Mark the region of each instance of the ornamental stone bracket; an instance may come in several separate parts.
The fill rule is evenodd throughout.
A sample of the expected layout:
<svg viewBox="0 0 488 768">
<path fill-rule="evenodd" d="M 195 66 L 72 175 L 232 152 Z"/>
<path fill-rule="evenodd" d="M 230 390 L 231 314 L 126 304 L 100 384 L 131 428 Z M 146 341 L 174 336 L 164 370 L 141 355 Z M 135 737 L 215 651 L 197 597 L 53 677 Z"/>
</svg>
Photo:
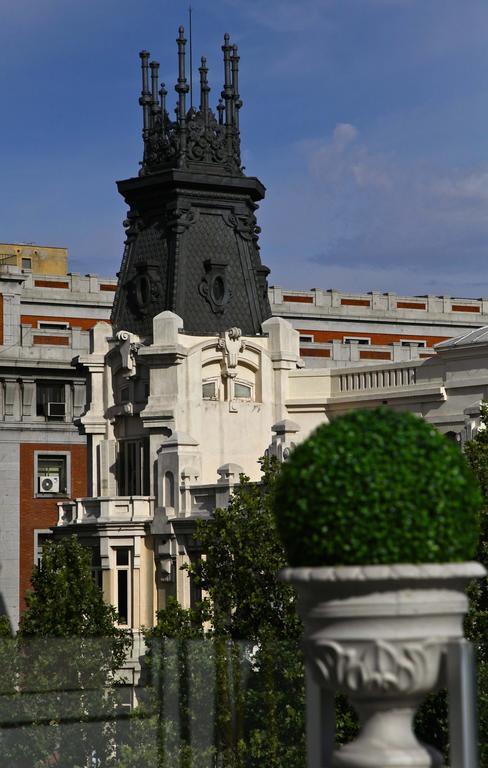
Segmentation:
<svg viewBox="0 0 488 768">
<path fill-rule="evenodd" d="M 223 354 L 223 376 L 229 378 L 235 378 L 237 374 L 237 367 L 240 353 L 244 351 L 246 342 L 242 339 L 241 328 L 233 327 L 226 331 L 219 339 L 217 343 L 217 349 L 221 350 Z"/>
<path fill-rule="evenodd" d="M 116 333 L 116 338 L 119 343 L 119 351 L 120 353 L 124 378 L 129 379 L 136 375 L 136 357 L 137 351 L 141 345 L 140 340 L 138 336 L 122 329 Z"/>
<path fill-rule="evenodd" d="M 241 328 L 233 327 L 226 331 L 218 340 L 217 345 L 217 349 L 222 351 L 223 355 L 222 368 L 222 377 L 231 380 L 235 379 L 237 375 L 237 367 L 239 359 L 239 355 L 244 351 L 246 345 L 242 337 Z M 229 412 L 234 413 L 238 411 L 236 401 L 229 395 Z"/>
</svg>

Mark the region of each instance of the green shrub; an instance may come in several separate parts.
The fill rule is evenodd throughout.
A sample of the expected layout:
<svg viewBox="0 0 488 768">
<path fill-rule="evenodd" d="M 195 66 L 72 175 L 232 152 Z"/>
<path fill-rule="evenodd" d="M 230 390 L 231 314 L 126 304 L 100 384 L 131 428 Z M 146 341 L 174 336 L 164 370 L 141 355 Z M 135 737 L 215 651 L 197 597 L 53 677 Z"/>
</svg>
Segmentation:
<svg viewBox="0 0 488 768">
<path fill-rule="evenodd" d="M 322 425 L 305 441 L 294 449 L 289 461 L 284 465 L 275 490 L 274 507 L 279 533 L 284 543 L 290 565 L 303 566 L 437 562 L 462 561 L 473 557 L 477 547 L 481 498 L 479 485 L 458 447 L 421 419 L 409 413 L 398 413 L 385 408 L 354 411 L 328 425 Z"/>
</svg>

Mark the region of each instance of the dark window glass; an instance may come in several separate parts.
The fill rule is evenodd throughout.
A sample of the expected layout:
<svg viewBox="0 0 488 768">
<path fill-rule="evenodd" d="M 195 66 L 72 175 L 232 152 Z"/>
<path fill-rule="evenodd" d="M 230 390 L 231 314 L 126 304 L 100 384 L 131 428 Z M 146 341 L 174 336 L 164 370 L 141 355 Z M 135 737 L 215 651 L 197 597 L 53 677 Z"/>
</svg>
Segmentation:
<svg viewBox="0 0 488 768">
<path fill-rule="evenodd" d="M 37 416 L 43 416 L 50 419 L 64 419 L 64 414 L 65 410 L 61 404 L 65 404 L 65 387 L 64 383 L 54 382 L 36 382 L 36 412 Z M 59 407 L 50 407 L 50 404 L 59 405 Z"/>
<path fill-rule="evenodd" d="M 117 566 L 129 566 L 129 550 L 126 548 L 116 549 L 116 562 Z"/>
<path fill-rule="evenodd" d="M 117 605 L 119 617 L 119 622 L 122 624 L 128 624 L 128 584 L 129 570 L 119 570 L 117 573 Z"/>
<path fill-rule="evenodd" d="M 147 437 L 139 440 L 125 440 L 119 441 L 118 448 L 118 493 L 121 495 L 147 495 L 149 492 L 149 441 Z"/>
</svg>

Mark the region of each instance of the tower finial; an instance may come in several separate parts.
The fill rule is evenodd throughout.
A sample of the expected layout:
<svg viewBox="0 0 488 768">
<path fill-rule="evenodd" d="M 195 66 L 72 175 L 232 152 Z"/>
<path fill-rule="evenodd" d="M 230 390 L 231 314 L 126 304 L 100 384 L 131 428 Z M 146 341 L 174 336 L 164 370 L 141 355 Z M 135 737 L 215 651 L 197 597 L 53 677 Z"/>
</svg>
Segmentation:
<svg viewBox="0 0 488 768">
<path fill-rule="evenodd" d="M 188 14 L 189 12 L 189 65 L 190 87 L 190 108 L 194 107 L 193 106 L 193 58 L 192 54 L 193 50 L 192 39 L 192 8 L 189 4 Z"/>
<path fill-rule="evenodd" d="M 150 125 L 150 113 L 151 95 L 149 89 L 148 69 L 150 53 L 144 49 L 139 55 L 141 60 L 142 86 L 141 95 L 139 99 L 139 103 L 143 109 L 143 137 L 145 142 L 147 137 Z"/>
<path fill-rule="evenodd" d="M 240 58 L 238 54 L 238 46 L 234 44 L 232 48 L 231 65 L 232 63 L 232 94 L 234 110 L 233 108 L 234 121 L 236 129 L 239 130 L 239 111 L 242 106 L 242 102 L 240 98 L 239 91 L 238 80 L 239 62 Z"/>
<path fill-rule="evenodd" d="M 207 78 L 208 70 L 206 63 L 206 57 L 202 56 L 201 59 L 201 65 L 199 69 L 200 75 L 200 90 L 201 94 L 200 99 L 200 110 L 203 115 L 205 127 L 208 123 L 208 95 L 210 91 Z"/>
<path fill-rule="evenodd" d="M 232 123 L 232 107 L 231 103 L 232 97 L 231 68 L 230 54 L 231 48 L 229 42 L 230 38 L 228 33 L 225 33 L 224 38 L 224 45 L 221 47 L 224 54 L 224 87 L 221 95 L 225 104 L 225 123 L 227 127 L 230 127 Z"/>
<path fill-rule="evenodd" d="M 151 110 L 153 118 L 159 110 L 158 84 L 159 76 L 158 78 L 159 68 L 159 62 L 155 61 L 150 62 L 151 74 Z"/>
<path fill-rule="evenodd" d="M 189 89 L 186 78 L 185 69 L 185 52 L 186 40 L 184 36 L 184 27 L 180 26 L 177 40 L 178 54 L 178 80 L 175 89 L 179 97 L 178 101 L 177 114 L 180 133 L 180 141 L 181 155 L 180 159 L 183 165 L 186 152 L 186 94 Z"/>
</svg>

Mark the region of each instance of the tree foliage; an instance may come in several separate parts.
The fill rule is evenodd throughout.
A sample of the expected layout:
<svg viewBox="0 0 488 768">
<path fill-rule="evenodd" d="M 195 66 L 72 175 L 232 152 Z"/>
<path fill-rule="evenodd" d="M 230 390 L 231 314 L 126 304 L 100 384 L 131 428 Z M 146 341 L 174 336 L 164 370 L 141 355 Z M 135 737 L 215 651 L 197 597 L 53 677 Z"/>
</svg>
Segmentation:
<svg viewBox="0 0 488 768">
<path fill-rule="evenodd" d="M 44 766 L 50 761 L 66 768 L 85 768 L 90 764 L 109 766 L 114 762 L 115 724 L 117 709 L 115 677 L 125 658 L 131 639 L 128 633 L 115 625 L 117 616 L 114 608 L 104 602 L 102 594 L 92 579 L 90 555 L 74 537 L 44 546 L 42 562 L 33 569 L 32 590 L 27 596 L 27 608 L 21 620 L 17 637 L 11 640 L 11 685 L 4 702 L 8 701 L 9 710 L 4 712 L 4 737 L 2 741 L 2 755 L 21 768 Z"/>
<path fill-rule="evenodd" d="M 287 564 L 272 510 L 272 497 L 281 466 L 275 461 L 263 460 L 262 483 L 252 483 L 243 475 L 226 509 L 218 509 L 209 521 L 199 521 L 195 535 L 203 551 L 202 560 L 189 568 L 190 575 L 207 597 L 192 610 L 183 609 L 173 598 L 159 614 L 156 627 L 147 633 L 148 657 L 152 693 L 139 711 L 143 718 L 134 724 L 132 741 L 123 748 L 123 768 L 134 768 L 141 763 L 141 744 L 149 741 L 140 737 L 144 731 L 154 745 L 150 755 L 145 747 L 145 764 L 158 767 L 204 765 L 220 768 L 305 768 L 304 665 L 300 644 L 302 629 L 295 608 L 295 591 L 278 579 L 279 570 Z M 354 717 L 344 703 L 340 701 L 338 734 L 346 741 L 357 729 Z M 200 739 L 197 712 L 213 717 L 214 734 L 209 747 L 207 719 L 207 735 Z M 171 700 L 178 702 L 178 712 L 171 708 Z"/>
<path fill-rule="evenodd" d="M 301 635 L 301 623 L 295 611 L 295 593 L 292 587 L 279 581 L 278 573 L 287 563 L 283 546 L 277 532 L 272 506 L 272 499 L 280 467 L 277 460 L 262 460 L 262 482 L 253 484 L 244 475 L 235 490 L 227 508 L 216 510 L 211 520 L 198 522 L 195 535 L 201 545 L 204 557 L 189 569 L 195 581 L 208 595 L 208 613 L 215 633 L 249 641 L 271 638 L 278 640 L 297 640 Z"/>
</svg>

